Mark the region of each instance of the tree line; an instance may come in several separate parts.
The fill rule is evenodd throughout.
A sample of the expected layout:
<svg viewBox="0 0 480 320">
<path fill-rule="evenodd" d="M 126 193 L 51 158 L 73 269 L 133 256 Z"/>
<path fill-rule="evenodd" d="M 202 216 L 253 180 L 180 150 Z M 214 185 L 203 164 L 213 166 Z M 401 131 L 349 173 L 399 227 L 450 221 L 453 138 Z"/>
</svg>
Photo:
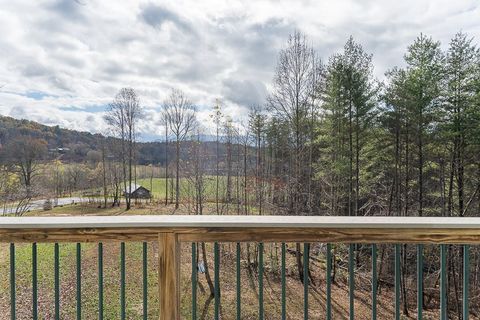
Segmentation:
<svg viewBox="0 0 480 320">
<path fill-rule="evenodd" d="M 446 50 L 442 50 L 440 42 L 422 34 L 413 41 L 404 54 L 404 67 L 395 67 L 387 71 L 383 80 L 374 78 L 372 56 L 350 36 L 341 52 L 333 55 L 323 64 L 303 34 L 296 32 L 289 38 L 287 47 L 280 52 L 271 95 L 265 108 L 270 119 L 262 130 L 265 137 L 265 153 L 273 163 L 273 176 L 280 180 L 287 191 L 276 203 L 289 214 L 337 215 L 360 216 L 372 215 L 401 216 L 477 216 L 480 210 L 480 53 L 472 38 L 461 32 L 455 35 Z M 453 296 L 452 303 L 460 317 L 459 291 L 461 276 L 461 248 L 452 246 L 448 251 L 449 289 Z M 415 270 L 410 259 L 414 249 L 404 246 L 402 252 L 402 288 L 404 313 L 408 314 L 408 279 L 415 277 Z M 357 247 L 357 264 L 363 251 Z M 302 279 L 301 260 L 298 258 L 299 274 Z M 432 278 L 436 278 L 438 274 L 435 268 Z M 439 254 L 432 252 L 430 258 Z"/>
</svg>

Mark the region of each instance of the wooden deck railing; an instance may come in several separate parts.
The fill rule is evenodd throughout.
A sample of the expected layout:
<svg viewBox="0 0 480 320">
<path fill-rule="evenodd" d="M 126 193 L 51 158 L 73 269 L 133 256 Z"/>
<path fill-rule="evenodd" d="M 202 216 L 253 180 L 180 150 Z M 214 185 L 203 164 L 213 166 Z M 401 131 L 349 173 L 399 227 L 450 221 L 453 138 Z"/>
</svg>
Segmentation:
<svg viewBox="0 0 480 320">
<path fill-rule="evenodd" d="M 81 242 L 98 242 L 98 261 L 99 295 L 98 318 L 103 320 L 103 243 L 113 241 L 121 243 L 121 277 L 123 285 L 121 289 L 121 318 L 125 320 L 125 242 L 143 242 L 143 258 L 144 288 L 146 284 L 146 241 L 158 241 L 159 271 L 159 313 L 162 320 L 179 319 L 179 263 L 180 259 L 179 242 L 190 242 L 194 249 L 197 242 L 215 242 L 215 318 L 218 319 L 219 289 L 218 242 L 237 242 L 237 288 L 239 284 L 239 254 L 240 242 L 259 242 L 260 267 L 259 281 L 263 281 L 263 242 L 282 242 L 282 299 L 281 318 L 286 319 L 285 286 L 285 242 L 318 242 L 327 243 L 327 293 L 326 317 L 331 320 L 331 243 L 349 243 L 349 275 L 350 319 L 354 319 L 354 275 L 353 244 L 372 244 L 372 319 L 376 318 L 377 244 L 395 244 L 395 318 L 400 320 L 400 265 L 399 244 L 417 244 L 417 318 L 422 320 L 423 264 L 423 244 L 439 244 L 441 256 L 440 317 L 447 320 L 446 299 L 446 256 L 445 249 L 447 244 L 463 244 L 463 319 L 468 319 L 469 313 L 468 295 L 469 291 L 469 244 L 480 244 L 480 218 L 427 218 L 399 217 L 314 217 L 270 216 L 170 216 L 90 216 L 68 217 L 0 217 L 0 242 L 10 243 L 10 290 L 11 318 L 16 320 L 15 285 L 15 243 L 32 243 L 32 301 L 32 317 L 37 320 L 37 276 L 36 272 L 37 243 L 55 243 L 55 318 L 60 319 L 59 292 L 59 261 L 58 242 L 77 243 L 77 319 L 82 319 L 81 286 Z M 196 305 L 196 266 L 192 266 L 192 304 Z M 308 320 L 308 279 L 306 277 L 304 303 L 304 318 Z M 263 319 L 263 287 L 259 296 L 259 317 Z M 147 316 L 147 305 L 146 288 L 143 289 L 144 320 Z M 304 266 L 308 269 L 308 255 L 304 254 Z M 237 319 L 241 319 L 240 305 L 237 305 Z M 196 319 L 196 307 L 191 317 Z M 305 253 L 310 248 L 305 244 Z"/>
</svg>

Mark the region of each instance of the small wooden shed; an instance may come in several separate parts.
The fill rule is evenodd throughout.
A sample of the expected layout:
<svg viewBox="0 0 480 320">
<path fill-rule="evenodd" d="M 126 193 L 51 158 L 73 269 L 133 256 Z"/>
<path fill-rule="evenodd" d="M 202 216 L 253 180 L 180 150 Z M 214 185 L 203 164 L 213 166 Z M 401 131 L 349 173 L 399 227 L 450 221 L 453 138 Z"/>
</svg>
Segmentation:
<svg viewBox="0 0 480 320">
<path fill-rule="evenodd" d="M 124 191 L 124 195 L 127 194 L 133 199 L 150 199 L 151 197 L 151 191 L 144 187 L 140 185 L 135 184 L 131 183 L 130 187 L 131 188 L 127 187 L 127 190 Z"/>
</svg>

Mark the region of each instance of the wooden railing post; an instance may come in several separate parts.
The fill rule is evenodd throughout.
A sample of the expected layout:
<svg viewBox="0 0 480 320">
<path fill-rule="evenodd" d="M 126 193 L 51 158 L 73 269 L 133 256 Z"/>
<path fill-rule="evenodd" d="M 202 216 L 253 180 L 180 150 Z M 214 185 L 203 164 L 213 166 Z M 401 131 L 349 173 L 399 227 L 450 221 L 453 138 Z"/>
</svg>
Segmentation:
<svg viewBox="0 0 480 320">
<path fill-rule="evenodd" d="M 180 256 L 178 240 L 176 234 L 172 232 L 168 233 L 159 233 L 159 253 L 159 303 L 159 320 L 180 320 L 179 307 L 180 298 L 179 291 L 179 260 Z"/>
</svg>

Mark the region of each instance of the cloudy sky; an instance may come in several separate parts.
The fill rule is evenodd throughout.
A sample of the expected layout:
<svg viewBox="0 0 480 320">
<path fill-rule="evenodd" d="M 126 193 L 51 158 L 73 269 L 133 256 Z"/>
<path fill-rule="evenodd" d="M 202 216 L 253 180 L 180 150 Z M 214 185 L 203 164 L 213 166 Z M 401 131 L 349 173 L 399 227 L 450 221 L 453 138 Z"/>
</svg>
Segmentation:
<svg viewBox="0 0 480 320">
<path fill-rule="evenodd" d="M 307 34 L 311 42 L 325 61 L 333 53 L 340 50 L 349 35 L 353 36 L 366 50 L 374 55 L 375 71 L 379 79 L 389 67 L 402 64 L 402 56 L 406 48 L 421 31 L 439 40 L 446 47 L 453 34 L 460 30 L 480 39 L 480 2 L 476 0 L 376 0 L 302 0 L 255 1 L 237 0 L 225 1 L 201 0 L 150 1 L 64 0 L 0 0 L 0 114 L 34 120 L 46 124 L 101 133 L 105 126 L 102 116 L 106 106 L 120 88 L 128 86 L 137 89 L 148 114 L 140 127 L 145 140 L 154 139 L 161 129 L 158 125 L 158 109 L 171 87 L 178 88 L 186 92 L 198 107 L 200 120 L 208 126 L 211 107 L 217 99 L 221 100 L 225 112 L 238 122 L 244 119 L 249 105 L 262 103 L 269 89 L 278 52 L 285 43 L 289 33 L 297 29 Z"/>
</svg>

